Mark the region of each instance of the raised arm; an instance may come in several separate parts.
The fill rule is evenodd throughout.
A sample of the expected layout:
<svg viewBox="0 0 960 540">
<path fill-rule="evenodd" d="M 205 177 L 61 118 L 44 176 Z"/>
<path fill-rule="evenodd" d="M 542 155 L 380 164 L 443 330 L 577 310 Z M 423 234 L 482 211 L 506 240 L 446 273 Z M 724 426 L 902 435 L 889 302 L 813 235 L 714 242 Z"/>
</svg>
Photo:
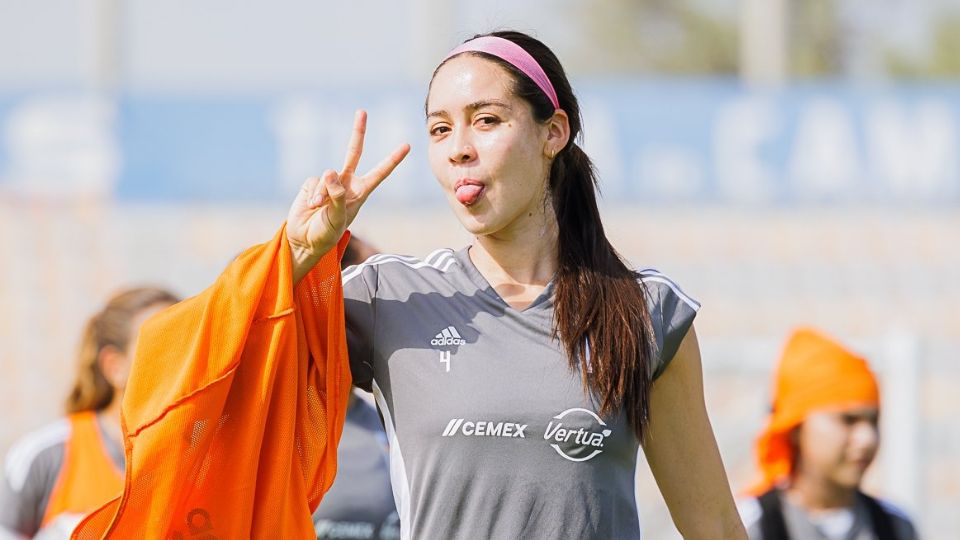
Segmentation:
<svg viewBox="0 0 960 540">
<path fill-rule="evenodd" d="M 746 540 L 747 536 L 738 515 L 705 406 L 700 353 L 695 331 L 691 326 L 670 365 L 651 387 L 651 415 L 643 449 L 676 526 L 685 539 Z"/>
<path fill-rule="evenodd" d="M 294 284 L 298 283 L 329 250 L 336 244 L 373 190 L 386 178 L 405 157 L 411 148 L 408 144 L 403 144 L 365 175 L 359 175 L 355 172 L 362 154 L 366 125 L 366 113 L 362 110 L 357 112 L 353 130 L 342 168 L 339 172 L 327 169 L 320 177 L 307 178 L 293 203 L 288 214 L 286 233 L 292 256 Z"/>
</svg>

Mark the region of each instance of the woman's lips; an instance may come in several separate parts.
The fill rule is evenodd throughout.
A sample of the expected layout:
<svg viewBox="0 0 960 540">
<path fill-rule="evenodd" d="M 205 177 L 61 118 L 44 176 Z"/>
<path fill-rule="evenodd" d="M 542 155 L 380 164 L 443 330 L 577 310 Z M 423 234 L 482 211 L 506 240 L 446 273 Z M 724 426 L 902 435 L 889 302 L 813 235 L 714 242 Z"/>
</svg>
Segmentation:
<svg viewBox="0 0 960 540">
<path fill-rule="evenodd" d="M 471 179 L 462 179 L 457 181 L 454 187 L 456 199 L 465 206 L 469 206 L 475 204 L 482 195 L 485 189 L 485 185 L 479 181 Z"/>
</svg>

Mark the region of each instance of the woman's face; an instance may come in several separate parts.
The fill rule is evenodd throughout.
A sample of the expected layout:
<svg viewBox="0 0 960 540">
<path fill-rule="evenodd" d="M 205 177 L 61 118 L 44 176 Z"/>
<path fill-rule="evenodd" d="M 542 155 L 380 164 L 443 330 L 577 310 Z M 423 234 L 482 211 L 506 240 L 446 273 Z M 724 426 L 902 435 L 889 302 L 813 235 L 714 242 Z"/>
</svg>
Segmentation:
<svg viewBox="0 0 960 540">
<path fill-rule="evenodd" d="M 545 198 L 549 168 L 547 150 L 548 126 L 535 120 L 530 105 L 512 92 L 513 80 L 510 74 L 498 64 L 476 56 L 466 54 L 451 59 L 438 70 L 432 82 L 427 99 L 427 128 L 429 136 L 429 161 L 450 205 L 465 228 L 474 235 L 508 234 L 512 228 L 540 220 L 547 205 Z"/>
<path fill-rule="evenodd" d="M 803 473 L 812 475 L 831 484 L 847 488 L 856 488 L 860 483 L 865 471 L 873 460 L 879 446 L 878 409 L 874 406 L 853 406 L 842 410 L 828 410 L 811 413 L 807 416 L 799 429 L 798 438 L 800 454 L 800 467 Z"/>
</svg>

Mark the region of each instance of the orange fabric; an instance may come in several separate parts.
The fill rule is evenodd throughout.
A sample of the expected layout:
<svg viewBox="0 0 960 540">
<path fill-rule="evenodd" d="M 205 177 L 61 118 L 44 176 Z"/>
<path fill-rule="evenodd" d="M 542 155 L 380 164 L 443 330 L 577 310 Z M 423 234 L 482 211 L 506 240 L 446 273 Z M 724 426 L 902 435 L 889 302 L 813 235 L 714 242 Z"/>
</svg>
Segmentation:
<svg viewBox="0 0 960 540">
<path fill-rule="evenodd" d="M 122 492 L 124 485 L 123 473 L 112 460 L 107 451 L 96 420 L 96 413 L 88 411 L 68 416 L 71 432 L 65 444 L 63 464 L 60 470 L 49 498 L 42 523 L 44 527 L 58 516 L 65 513 L 83 515 L 96 509 Z"/>
<path fill-rule="evenodd" d="M 72 539 L 129 538 L 315 538 L 310 515 L 335 478 L 336 448 L 342 430 L 351 383 L 346 351 L 339 259 L 349 235 L 345 235 L 337 249 L 326 255 L 294 291 L 292 285 L 292 264 L 283 228 L 271 242 L 247 250 L 234 260 L 211 288 L 158 314 L 143 326 L 122 409 L 127 471 L 123 494 L 87 517 L 74 531 Z"/>
<path fill-rule="evenodd" d="M 849 351 L 834 340 L 812 329 L 804 328 L 795 331 L 785 346 L 774 381 L 773 408 L 766 427 L 756 441 L 756 450 L 761 478 L 748 492 L 759 496 L 790 476 L 794 458 L 789 436 L 791 431 L 802 423 L 807 415 L 815 411 L 838 409 L 855 405 L 868 405 L 879 406 L 879 393 L 876 379 L 865 360 Z"/>
</svg>

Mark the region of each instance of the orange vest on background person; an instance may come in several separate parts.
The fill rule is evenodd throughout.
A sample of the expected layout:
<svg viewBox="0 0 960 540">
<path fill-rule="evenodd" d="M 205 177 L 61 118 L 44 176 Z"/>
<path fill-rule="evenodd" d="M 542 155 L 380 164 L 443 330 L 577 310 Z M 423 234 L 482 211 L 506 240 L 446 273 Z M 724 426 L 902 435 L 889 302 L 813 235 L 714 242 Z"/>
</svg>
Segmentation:
<svg viewBox="0 0 960 540">
<path fill-rule="evenodd" d="M 143 326 L 121 409 L 127 467 L 124 493 L 88 516 L 73 532 L 72 539 L 133 538 L 189 539 L 315 538 L 311 514 L 333 482 L 336 470 L 336 448 L 343 428 L 351 382 L 346 347 L 339 259 L 350 235 L 344 235 L 336 250 L 331 250 L 294 291 L 292 284 L 292 263 L 283 228 L 270 242 L 247 250 L 231 263 L 211 288 L 156 315 Z"/>
<path fill-rule="evenodd" d="M 96 412 L 86 411 L 69 415 L 70 437 L 65 441 L 63 462 L 48 500 L 41 527 L 45 527 L 60 514 L 75 514 L 84 515 L 96 509 L 120 494 L 124 486 L 124 473 L 110 457 L 97 421 Z"/>
</svg>

